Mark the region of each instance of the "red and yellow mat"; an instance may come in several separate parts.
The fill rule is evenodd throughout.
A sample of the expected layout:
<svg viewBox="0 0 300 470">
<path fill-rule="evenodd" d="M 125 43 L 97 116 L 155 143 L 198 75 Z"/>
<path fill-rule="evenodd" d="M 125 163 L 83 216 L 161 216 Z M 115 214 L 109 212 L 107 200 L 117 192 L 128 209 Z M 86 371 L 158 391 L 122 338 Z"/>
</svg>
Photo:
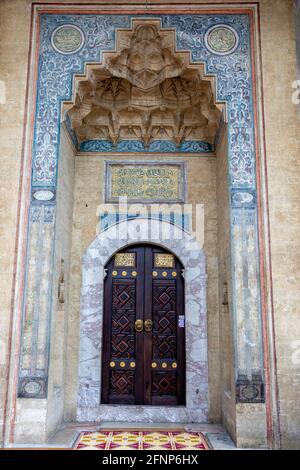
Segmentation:
<svg viewBox="0 0 300 470">
<path fill-rule="evenodd" d="M 175 431 L 129 431 L 109 431 L 102 430 L 97 432 L 84 432 L 80 435 L 74 448 L 77 450 L 208 450 L 209 446 L 203 434 L 199 432 Z"/>
</svg>

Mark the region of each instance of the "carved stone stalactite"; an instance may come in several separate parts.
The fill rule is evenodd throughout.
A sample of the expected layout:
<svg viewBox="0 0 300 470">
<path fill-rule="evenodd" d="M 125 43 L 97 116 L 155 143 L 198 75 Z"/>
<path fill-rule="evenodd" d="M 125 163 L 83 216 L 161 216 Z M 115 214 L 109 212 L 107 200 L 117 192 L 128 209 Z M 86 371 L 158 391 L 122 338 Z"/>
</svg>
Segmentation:
<svg viewBox="0 0 300 470">
<path fill-rule="evenodd" d="M 155 24 L 138 25 L 130 36 L 122 31 L 122 50 L 104 61 L 103 67 L 90 67 L 86 77 L 77 81 L 73 107 L 68 105 L 67 119 L 79 145 L 83 142 L 93 140 L 110 140 L 114 148 L 120 140 L 141 140 L 146 150 L 154 140 L 173 141 L 178 149 L 185 140 L 204 141 L 213 145 L 220 121 L 221 111 L 215 105 L 211 82 L 202 78 L 198 70 L 188 66 L 185 59 L 172 51 L 172 43 L 168 37 L 160 35 Z"/>
</svg>

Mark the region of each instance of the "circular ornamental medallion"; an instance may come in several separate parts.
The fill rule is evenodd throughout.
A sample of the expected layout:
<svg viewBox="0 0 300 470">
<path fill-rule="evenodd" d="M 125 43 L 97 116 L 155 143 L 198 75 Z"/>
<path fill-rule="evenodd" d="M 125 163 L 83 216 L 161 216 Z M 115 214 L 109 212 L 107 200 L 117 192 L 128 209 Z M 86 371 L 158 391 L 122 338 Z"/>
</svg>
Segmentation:
<svg viewBox="0 0 300 470">
<path fill-rule="evenodd" d="M 205 44 L 208 50 L 213 53 L 219 55 L 227 55 L 233 53 L 237 48 L 239 44 L 239 37 L 235 29 L 227 25 L 219 25 L 211 27 L 206 33 L 205 38 Z"/>
<path fill-rule="evenodd" d="M 42 387 L 41 386 L 38 382 L 34 381 L 30 381 L 26 383 L 24 387 L 25 392 L 29 395 L 36 395 L 40 393 Z"/>
<path fill-rule="evenodd" d="M 83 45 L 84 41 L 84 35 L 80 28 L 74 25 L 62 25 L 55 29 L 52 34 L 51 41 L 53 48 L 58 52 L 64 54 L 71 54 L 76 52 L 80 50 Z"/>
</svg>

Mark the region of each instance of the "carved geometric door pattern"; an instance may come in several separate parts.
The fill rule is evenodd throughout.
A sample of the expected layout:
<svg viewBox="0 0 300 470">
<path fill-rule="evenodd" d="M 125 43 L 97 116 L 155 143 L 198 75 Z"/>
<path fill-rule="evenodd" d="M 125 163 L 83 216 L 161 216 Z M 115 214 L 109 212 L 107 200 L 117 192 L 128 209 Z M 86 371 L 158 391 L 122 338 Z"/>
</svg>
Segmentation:
<svg viewBox="0 0 300 470">
<path fill-rule="evenodd" d="M 137 245 L 123 250 L 115 255 L 107 264 L 104 288 L 104 308 L 101 403 L 106 404 L 185 405 L 185 341 L 184 290 L 183 267 L 179 260 L 172 254 L 156 246 Z"/>
</svg>

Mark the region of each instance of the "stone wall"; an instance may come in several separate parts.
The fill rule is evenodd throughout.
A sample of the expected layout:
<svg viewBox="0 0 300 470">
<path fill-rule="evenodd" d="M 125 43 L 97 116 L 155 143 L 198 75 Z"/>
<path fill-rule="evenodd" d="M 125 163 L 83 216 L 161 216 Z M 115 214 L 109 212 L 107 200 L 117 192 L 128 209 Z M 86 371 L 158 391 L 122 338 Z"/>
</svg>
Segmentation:
<svg viewBox="0 0 300 470">
<path fill-rule="evenodd" d="M 0 327 L 0 446 L 3 438 L 3 414 L 6 404 L 6 395 L 8 384 L 8 368 L 10 357 L 10 342 L 12 323 L 12 296 L 14 282 L 16 238 L 18 234 L 18 210 L 19 186 L 22 169 L 21 170 L 25 98 L 28 54 L 29 50 L 30 14 L 29 2 L 20 1 L 1 1 L 0 6 L 1 27 L 0 32 L 0 76 L 2 95 L 0 102 L 0 136 L 1 140 L 0 189 L 0 221 L 1 259 L 0 279 L 1 285 L 0 302 L 1 306 Z M 14 41 L 11 41 L 11 31 L 15 31 Z M 10 409 L 9 416 L 15 411 Z"/>
<path fill-rule="evenodd" d="M 295 0 L 295 13 L 296 33 L 297 49 L 298 69 L 298 77 L 300 80 L 300 0 Z"/>
<path fill-rule="evenodd" d="M 299 117 L 298 108 L 292 101 L 291 96 L 293 92 L 292 84 L 297 79 L 293 2 L 276 0 L 271 2 L 261 2 L 262 55 L 266 134 L 266 152 L 268 175 L 270 227 L 270 244 L 271 252 L 275 323 L 275 335 L 277 356 L 280 416 L 282 443 L 283 448 L 299 448 L 300 432 L 300 413 L 294 413 L 300 400 L 299 353 L 300 326 L 299 315 L 300 292 L 299 287 L 300 259 L 300 165 L 299 158 L 300 150 Z"/>
<path fill-rule="evenodd" d="M 227 174 L 228 176 L 228 143 L 227 126 L 225 126 L 220 136 L 216 151 L 217 195 L 218 235 L 218 262 L 219 284 L 219 293 L 218 297 L 219 303 L 219 332 L 220 330 L 219 349 L 220 379 L 221 383 L 220 392 L 221 414 L 222 422 L 231 435 L 233 439 L 236 439 L 235 389 L 234 356 L 233 351 L 234 347 L 231 334 L 233 321 L 232 314 L 232 299 L 231 272 L 230 265 L 231 261 L 230 256 L 230 225 L 228 205 L 229 198 Z"/>
</svg>

